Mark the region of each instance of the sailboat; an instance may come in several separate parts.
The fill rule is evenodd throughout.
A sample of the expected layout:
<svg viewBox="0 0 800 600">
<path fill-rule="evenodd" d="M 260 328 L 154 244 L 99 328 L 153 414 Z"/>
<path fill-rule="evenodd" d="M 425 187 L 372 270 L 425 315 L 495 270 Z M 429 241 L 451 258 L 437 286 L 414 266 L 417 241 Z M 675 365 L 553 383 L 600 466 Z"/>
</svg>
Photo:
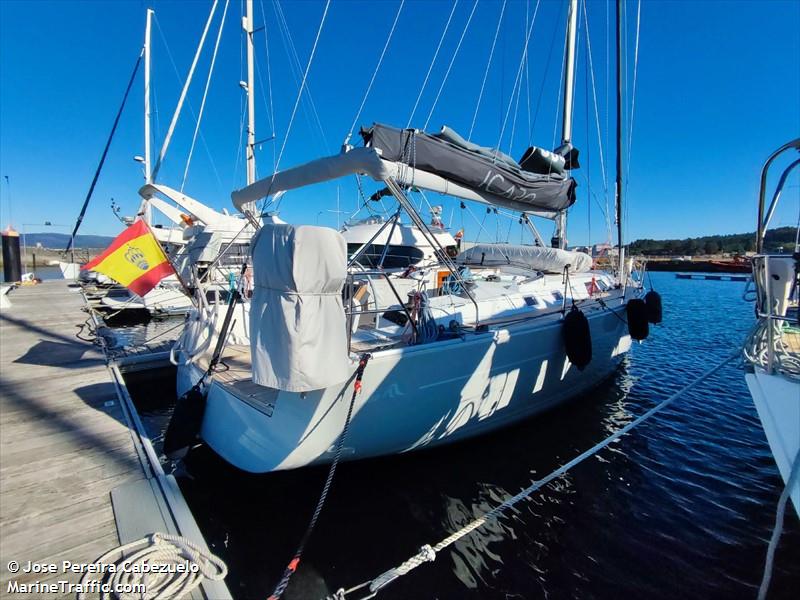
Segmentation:
<svg viewBox="0 0 800 600">
<path fill-rule="evenodd" d="M 346 434 L 340 456 L 345 460 L 391 455 L 447 444 L 490 432 L 530 417 L 587 392 L 614 372 L 634 340 L 645 339 L 650 322 L 660 321 L 660 299 L 645 294 L 642 265 L 626 258 L 622 240 L 621 161 L 618 155 L 617 197 L 618 243 L 613 271 L 594 270 L 590 256 L 566 249 L 566 211 L 575 201 L 575 184 L 570 171 L 578 166 L 572 142 L 572 110 L 577 0 L 569 2 L 561 146 L 554 151 L 531 147 L 520 164 L 496 150 L 467 142 L 447 127 L 436 133 L 377 124 L 362 131 L 363 147 L 344 146 L 342 152 L 275 173 L 231 194 L 235 207 L 246 215 L 258 199 L 351 175 L 368 176 L 383 188 L 380 193 L 396 202 L 396 213 L 377 227 L 373 237 L 355 247 L 338 231 L 325 227 L 264 224 L 251 240 L 252 295 L 242 292 L 224 311 L 201 308 L 189 314 L 186 329 L 173 350 L 179 395 L 199 414 L 199 437 L 222 457 L 242 470 L 259 473 L 334 462 L 338 440 Z M 554 220 L 557 233 L 550 248 L 543 245 L 481 244 L 454 254 L 422 217 L 409 196 L 421 190 Z M 399 273 L 384 269 L 402 214 L 433 252 L 433 262 Z M 389 292 L 378 296 L 387 304 L 363 301 L 362 293 L 379 283 Z M 371 250 L 383 234 L 382 252 Z"/>
<path fill-rule="evenodd" d="M 800 299 L 800 245 L 795 244 L 794 254 L 771 254 L 766 252 L 764 242 L 766 233 L 789 174 L 800 165 L 800 159 L 796 159 L 780 174 L 770 205 L 766 206 L 767 185 L 771 167 L 778 158 L 793 150 L 800 151 L 800 137 L 782 146 L 769 157 L 762 168 L 759 198 L 756 249 L 757 254 L 752 260 L 754 291 L 752 298 L 756 303 L 757 323 L 746 340 L 743 350 L 746 368 L 745 379 L 776 463 L 798 515 L 800 515 L 800 325 L 798 307 Z"/>
<path fill-rule="evenodd" d="M 202 202 L 180 191 L 155 181 L 160 166 L 164 158 L 191 82 L 194 65 L 187 78 L 171 123 L 154 167 L 152 167 L 150 125 L 150 62 L 151 50 L 150 33 L 154 10 L 148 9 L 146 14 L 145 41 L 143 46 L 144 72 L 144 156 L 135 158 L 142 163 L 145 183 L 139 190 L 141 201 L 137 216 L 145 221 L 164 248 L 178 274 L 164 279 L 152 290 L 142 297 L 130 292 L 102 298 L 102 305 L 115 311 L 144 310 L 156 315 L 184 314 L 194 306 L 192 296 L 183 283 L 198 277 L 203 286 L 206 304 L 228 296 L 231 274 L 240 271 L 243 256 L 248 254 L 247 245 L 261 219 L 253 219 L 252 223 L 242 215 L 233 215 L 215 210 Z M 252 80 L 246 89 L 248 100 L 247 182 L 252 183 L 255 178 L 255 121 L 253 93 L 254 86 Z M 166 217 L 170 224 L 166 227 L 155 225 L 153 217 L 154 210 Z M 253 29 L 251 17 L 243 23 L 250 39 Z M 248 47 L 248 60 L 252 61 L 252 38 Z M 205 32 L 198 47 L 198 56 L 205 39 Z M 216 8 L 215 3 L 209 16 L 208 26 Z M 267 215 L 268 220 L 279 222 L 277 217 Z M 224 15 L 219 28 L 224 25 Z"/>
</svg>

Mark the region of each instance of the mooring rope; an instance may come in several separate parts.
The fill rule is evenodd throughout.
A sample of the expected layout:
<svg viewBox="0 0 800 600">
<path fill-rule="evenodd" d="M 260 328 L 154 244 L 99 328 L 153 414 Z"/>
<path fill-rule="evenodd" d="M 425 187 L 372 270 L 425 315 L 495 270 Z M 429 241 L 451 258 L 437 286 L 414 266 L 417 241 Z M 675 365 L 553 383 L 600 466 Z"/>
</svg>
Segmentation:
<svg viewBox="0 0 800 600">
<path fill-rule="evenodd" d="M 155 600 L 167 598 L 177 600 L 184 597 L 201 584 L 204 579 L 219 581 L 224 579 L 227 574 L 227 567 L 221 559 L 187 539 L 177 535 L 162 533 L 155 533 L 149 536 L 113 549 L 96 560 L 97 572 L 86 571 L 80 581 L 77 600 L 87 599 L 85 589 L 101 589 L 98 596 L 101 600 L 120 599 Z M 125 592 L 124 589 L 135 589 L 140 585 L 145 587 L 143 592 Z M 99 580 L 105 587 L 94 586 L 90 582 Z"/>
<path fill-rule="evenodd" d="M 312 517 L 293 557 L 287 565 L 281 578 L 268 600 L 278 600 L 285 591 L 291 578 L 299 564 L 306 544 L 309 540 L 320 514 L 330 489 L 348 432 L 356 397 L 361 392 L 363 375 L 371 355 L 365 352 L 361 357 L 356 371 L 352 395 L 342 430 L 336 447 L 335 454 L 319 499 L 316 506 Z"/>
<path fill-rule="evenodd" d="M 779 499 L 776 514 L 776 519 L 772 534 L 767 551 L 764 570 L 758 594 L 758 600 L 766 600 L 767 594 L 771 580 L 774 567 L 774 559 L 777 548 L 783 529 L 783 524 L 786 506 L 791 495 L 791 491 L 800 475 L 800 450 L 795 457 L 783 491 Z"/>
<path fill-rule="evenodd" d="M 394 568 L 388 570 L 374 578 L 349 589 L 340 589 L 326 600 L 345 600 L 349 594 L 368 586 L 370 593 L 361 599 L 365 600 L 374 597 L 378 592 L 400 577 L 407 574 L 424 563 L 434 561 L 438 553 L 504 512 L 554 480 L 565 474 L 571 469 L 599 452 L 671 404 L 683 395 L 713 375 L 729 362 L 740 355 L 737 351 L 661 402 L 603 440 L 552 472 L 542 479 L 535 481 L 528 487 L 482 515 L 434 545 L 426 544 L 421 547 L 418 553 Z"/>
</svg>

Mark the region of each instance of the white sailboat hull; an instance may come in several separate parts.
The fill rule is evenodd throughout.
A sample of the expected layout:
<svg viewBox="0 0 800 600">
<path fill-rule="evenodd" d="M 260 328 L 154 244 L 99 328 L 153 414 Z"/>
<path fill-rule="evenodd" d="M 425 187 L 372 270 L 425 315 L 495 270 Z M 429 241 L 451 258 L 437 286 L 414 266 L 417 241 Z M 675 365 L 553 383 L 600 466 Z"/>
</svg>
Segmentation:
<svg viewBox="0 0 800 600">
<path fill-rule="evenodd" d="M 617 314 L 599 308 L 588 313 L 592 336 L 593 360 L 582 372 L 569 363 L 564 351 L 560 313 L 461 339 L 376 352 L 364 371 L 362 392 L 356 398 L 351 425 L 343 451 L 343 459 L 350 460 L 400 453 L 462 440 L 506 426 L 556 406 L 594 387 L 615 370 L 631 343 L 624 320 L 624 306 L 615 307 Z M 248 472 L 268 472 L 330 462 L 352 397 L 356 365 L 354 361 L 350 379 L 341 385 L 303 394 L 279 391 L 249 383 L 239 387 L 214 382 L 210 387 L 201 436 L 223 459 Z M 203 373 L 197 365 L 178 366 L 178 393 L 184 393 Z"/>
<path fill-rule="evenodd" d="M 788 481 L 792 465 L 800 450 L 800 383 L 777 374 L 769 374 L 763 369 L 754 366 L 752 373 L 746 373 L 745 378 L 773 455 L 785 485 Z M 797 479 L 790 490 L 790 497 L 797 513 L 800 517 L 800 479 Z"/>
<path fill-rule="evenodd" d="M 182 314 L 188 312 L 193 306 L 192 300 L 182 289 L 174 277 L 169 277 L 142 296 L 129 292 L 127 297 L 106 297 L 102 299 L 101 303 L 111 309 L 116 310 L 145 310 L 155 315 Z"/>
</svg>

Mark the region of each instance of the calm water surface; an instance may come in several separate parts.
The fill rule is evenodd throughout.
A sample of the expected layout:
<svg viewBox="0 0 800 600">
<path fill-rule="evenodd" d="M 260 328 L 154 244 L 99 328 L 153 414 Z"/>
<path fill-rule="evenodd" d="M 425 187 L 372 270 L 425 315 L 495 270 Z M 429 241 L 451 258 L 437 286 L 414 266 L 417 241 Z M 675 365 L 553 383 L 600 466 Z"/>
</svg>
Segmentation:
<svg viewBox="0 0 800 600">
<path fill-rule="evenodd" d="M 485 526 L 383 591 L 378 598 L 698 598 L 755 598 L 782 485 L 748 393 L 738 360 L 633 432 L 495 522 Z M 655 273 L 652 280 L 665 301 L 664 325 L 654 329 L 646 343 L 636 346 L 618 372 L 601 387 L 552 412 L 496 434 L 441 449 L 341 465 L 319 523 L 285 598 L 321 598 L 332 591 L 368 580 L 408 558 L 423 544 L 436 542 L 610 434 L 737 349 L 753 320 L 753 306 L 741 300 L 742 283 L 676 280 L 672 273 Z M 256 476 L 236 471 L 207 450 L 200 450 L 176 468 L 182 490 L 211 548 L 230 565 L 229 586 L 236 598 L 266 598 L 303 533 L 318 497 L 328 468 Z M 157 444 L 168 419 L 174 394 L 174 371 L 130 377 L 131 391 Z M 800 585 L 800 523 L 795 513 L 787 512 L 770 598 L 796 598 Z"/>
</svg>

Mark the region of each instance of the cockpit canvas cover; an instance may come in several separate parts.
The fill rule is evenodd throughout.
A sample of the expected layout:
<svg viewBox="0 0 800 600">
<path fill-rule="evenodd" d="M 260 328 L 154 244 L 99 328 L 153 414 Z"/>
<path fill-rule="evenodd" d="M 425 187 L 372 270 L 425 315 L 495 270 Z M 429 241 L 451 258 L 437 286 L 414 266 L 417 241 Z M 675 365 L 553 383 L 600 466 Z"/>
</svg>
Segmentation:
<svg viewBox="0 0 800 600">
<path fill-rule="evenodd" d="M 468 142 L 446 127 L 438 134 L 429 134 L 415 129 L 400 129 L 375 123 L 371 128 L 360 131 L 366 145 L 379 150 L 383 159 L 397 162 L 438 175 L 446 179 L 496 198 L 496 204 L 513 210 L 526 211 L 549 211 L 556 212 L 566 209 L 575 202 L 575 181 L 562 169 L 554 168 L 552 172 L 536 173 L 525 170 L 510 157 L 497 151 Z"/>
</svg>

